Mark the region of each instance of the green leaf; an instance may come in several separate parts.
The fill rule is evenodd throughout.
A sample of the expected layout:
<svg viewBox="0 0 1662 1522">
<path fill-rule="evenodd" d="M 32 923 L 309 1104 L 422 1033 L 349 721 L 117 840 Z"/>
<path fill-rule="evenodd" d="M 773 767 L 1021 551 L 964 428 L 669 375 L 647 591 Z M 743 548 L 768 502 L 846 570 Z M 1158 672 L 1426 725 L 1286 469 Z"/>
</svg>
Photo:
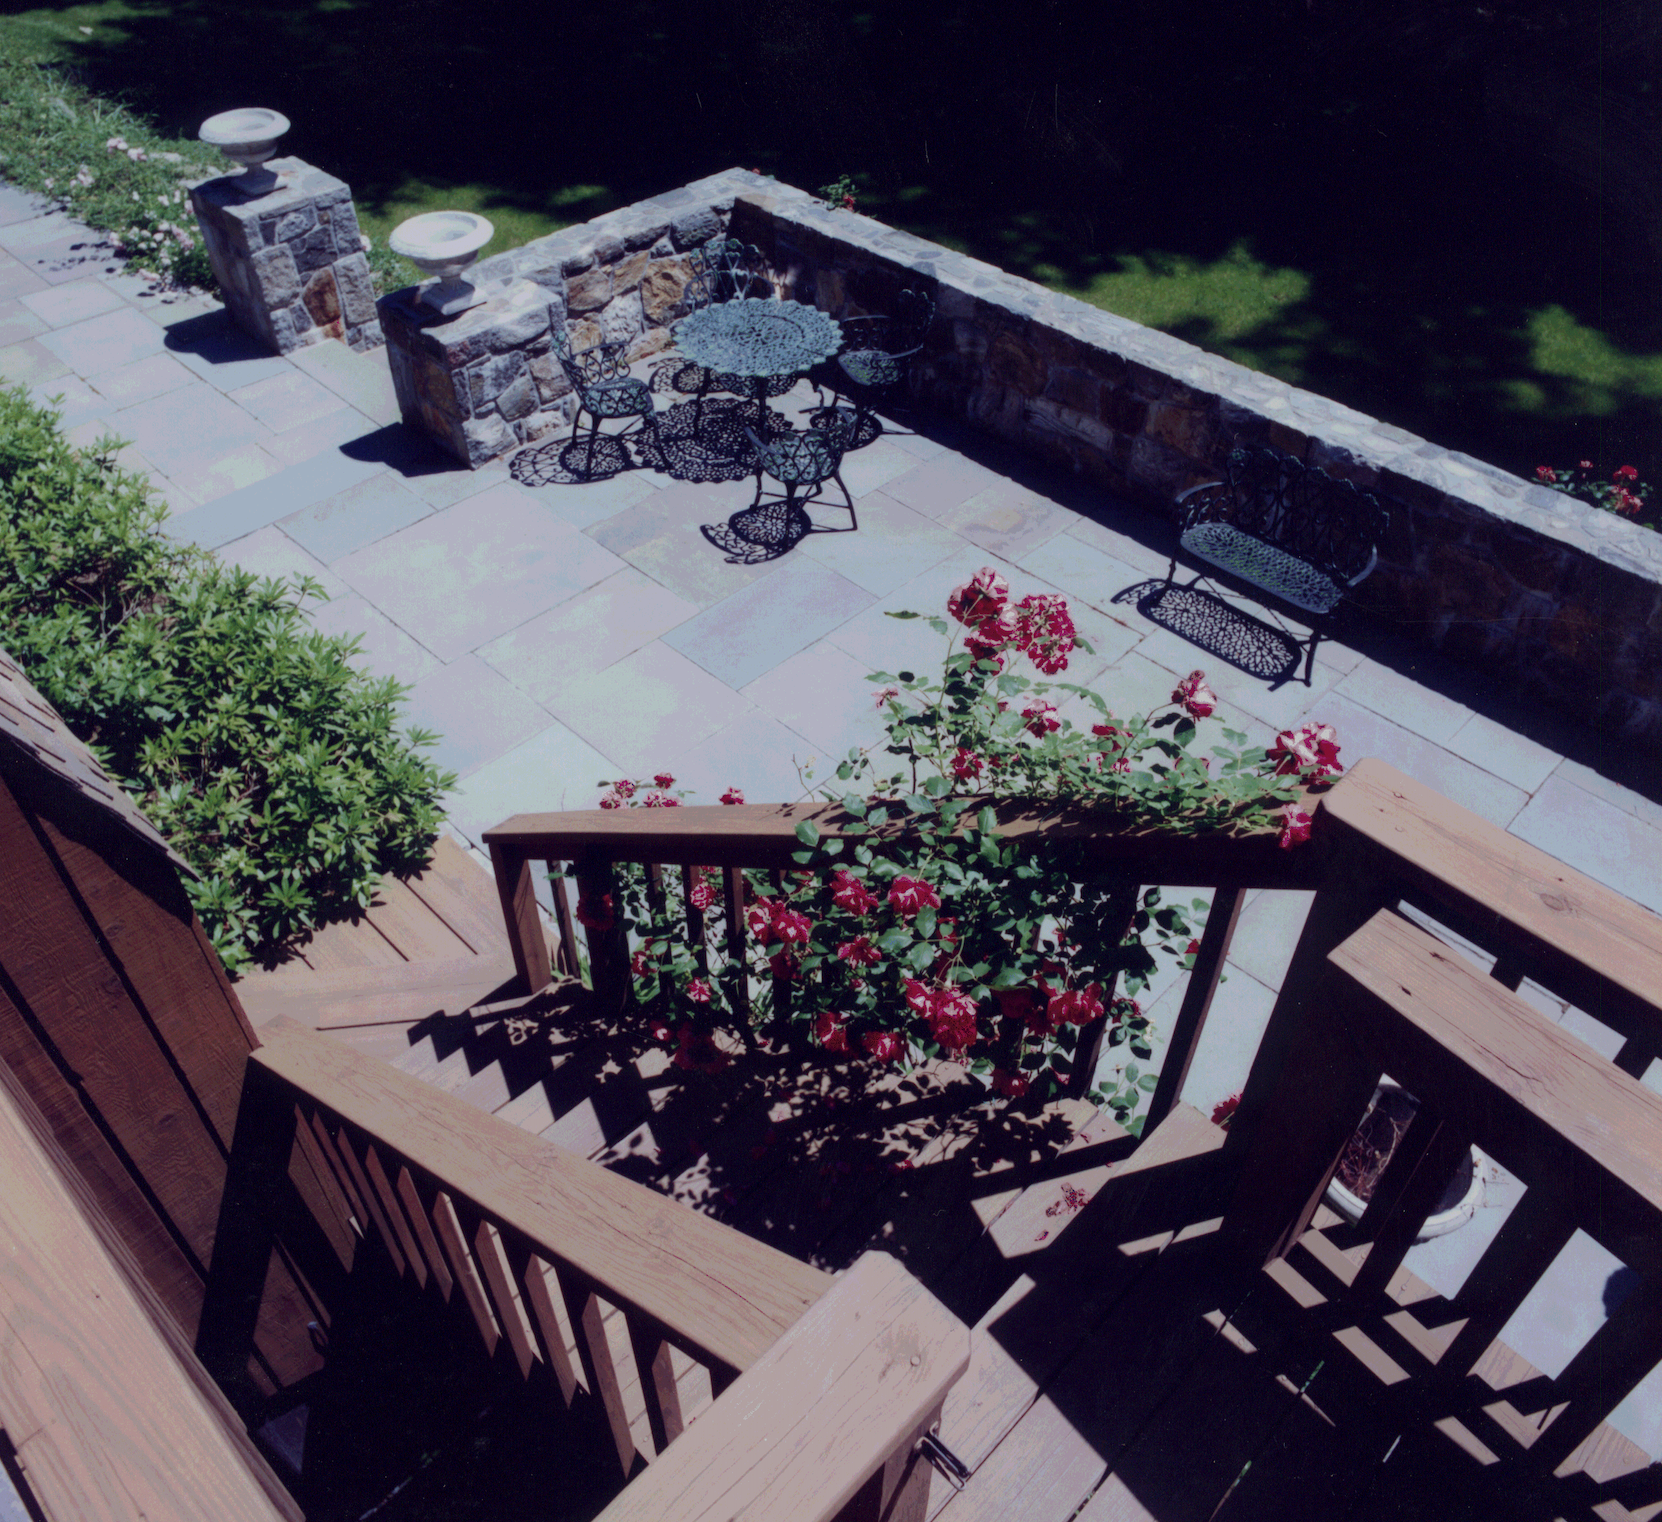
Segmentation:
<svg viewBox="0 0 1662 1522">
<path fill-rule="evenodd" d="M 803 819 L 795 826 L 795 835 L 804 845 L 810 848 L 816 847 L 820 840 L 820 832 L 812 819 Z"/>
<path fill-rule="evenodd" d="M 877 948 L 889 954 L 895 954 L 912 943 L 913 937 L 910 931 L 902 927 L 896 926 L 883 933 L 876 942 Z"/>
<path fill-rule="evenodd" d="M 950 790 L 951 785 L 946 778 L 936 775 L 926 779 L 923 785 L 925 792 L 932 798 L 940 798 L 946 795 Z"/>
<path fill-rule="evenodd" d="M 905 806 L 913 813 L 921 815 L 932 814 L 936 813 L 936 805 L 933 799 L 926 795 L 916 794 L 909 794 L 904 797 Z"/>
<path fill-rule="evenodd" d="M 915 620 L 921 617 L 919 613 L 911 611 L 886 611 L 885 616 L 898 620 L 905 621 Z"/>
<path fill-rule="evenodd" d="M 933 945 L 926 942 L 920 942 L 909 951 L 904 959 L 912 968 L 920 971 L 930 966 L 936 959 L 939 953 Z"/>
<path fill-rule="evenodd" d="M 864 819 L 867 814 L 867 802 L 859 795 L 852 792 L 843 796 L 841 800 L 841 805 L 846 812 L 858 818 Z"/>
<path fill-rule="evenodd" d="M 1021 986 L 1027 982 L 1027 974 L 1017 967 L 1005 966 L 987 982 L 994 990 L 1006 990 Z"/>
<path fill-rule="evenodd" d="M 997 827 L 997 817 L 993 807 L 987 806 L 980 811 L 977 821 L 977 829 L 985 835 L 992 835 L 996 833 Z"/>
<path fill-rule="evenodd" d="M 918 910 L 914 919 L 913 926 L 915 934 L 922 939 L 932 938 L 935 934 L 937 926 L 937 910 L 926 906 Z"/>
</svg>

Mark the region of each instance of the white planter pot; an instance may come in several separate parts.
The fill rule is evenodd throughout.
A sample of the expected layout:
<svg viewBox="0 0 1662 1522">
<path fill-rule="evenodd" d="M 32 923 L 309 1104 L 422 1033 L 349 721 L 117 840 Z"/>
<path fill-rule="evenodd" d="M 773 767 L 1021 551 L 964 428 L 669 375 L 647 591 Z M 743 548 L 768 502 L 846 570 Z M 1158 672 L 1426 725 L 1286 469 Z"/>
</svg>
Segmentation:
<svg viewBox="0 0 1662 1522">
<path fill-rule="evenodd" d="M 461 277 L 463 271 L 471 265 L 494 234 L 494 226 L 488 219 L 466 211 L 443 211 L 421 214 L 398 225 L 389 237 L 390 248 L 416 265 L 423 273 L 437 278 L 422 290 L 419 301 L 446 316 L 454 316 L 486 301 L 487 293 Z"/>
<path fill-rule="evenodd" d="M 1485 1194 L 1484 1178 L 1487 1159 L 1474 1147 L 1469 1156 L 1469 1175 L 1463 1166 L 1451 1180 L 1438 1209 L 1427 1218 L 1415 1240 L 1421 1243 L 1449 1233 L 1471 1221 L 1483 1203 Z M 1325 1197 L 1326 1203 L 1350 1223 L 1358 1222 L 1368 1203 L 1334 1178 L 1329 1184 Z M 1389 1103 L 1398 1096 L 1405 1101 L 1409 1100 L 1398 1085 L 1386 1079 L 1377 1089 L 1370 1110 L 1381 1103 Z"/>
<path fill-rule="evenodd" d="M 245 169 L 237 187 L 246 195 L 266 194 L 279 184 L 279 176 L 262 166 L 275 154 L 277 140 L 289 130 L 291 124 L 285 116 L 271 109 L 252 107 L 236 109 L 218 114 L 203 122 L 199 130 L 200 140 L 219 149 L 229 160 Z"/>
</svg>

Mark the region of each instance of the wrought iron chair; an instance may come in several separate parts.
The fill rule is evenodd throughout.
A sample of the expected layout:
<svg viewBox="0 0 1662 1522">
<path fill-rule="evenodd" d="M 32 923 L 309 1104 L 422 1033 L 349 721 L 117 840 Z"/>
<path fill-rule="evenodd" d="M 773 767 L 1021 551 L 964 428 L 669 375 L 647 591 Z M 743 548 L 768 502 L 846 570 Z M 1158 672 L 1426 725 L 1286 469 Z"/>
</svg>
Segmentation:
<svg viewBox="0 0 1662 1522">
<path fill-rule="evenodd" d="M 819 388 L 832 390 L 838 399 L 846 395 L 854 401 L 853 428 L 856 434 L 865 428 L 876 405 L 886 401 L 906 380 L 910 361 L 923 347 L 934 316 L 934 302 L 926 292 L 903 289 L 896 298 L 894 314 L 874 314 L 840 319 L 847 342 L 832 366 L 809 376 Z M 816 408 L 813 422 L 823 427 L 828 413 L 847 411 L 835 404 Z"/>
<path fill-rule="evenodd" d="M 729 563 L 754 564 L 774 559 L 788 552 L 809 533 L 834 531 L 815 526 L 805 508 L 821 497 L 825 481 L 834 480 L 843 492 L 851 521 L 846 533 L 858 530 L 857 514 L 850 493 L 839 472 L 848 436 L 839 428 L 787 432 L 764 439 L 748 427 L 744 430 L 756 454 L 757 491 L 752 506 L 734 513 L 725 524 L 702 524 L 701 531 L 712 544 L 726 552 Z M 763 473 L 778 481 L 785 490 L 764 501 Z"/>
<path fill-rule="evenodd" d="M 756 246 L 719 235 L 688 253 L 690 277 L 683 300 L 688 311 L 741 299 L 771 299 L 777 294 L 766 272 L 766 261 Z M 701 420 L 703 399 L 711 390 L 748 396 L 752 386 L 741 376 L 711 370 L 688 359 L 672 372 L 674 390 L 695 396 L 695 425 Z M 783 395 L 794 383 L 794 376 L 767 382 L 768 395 Z"/>
<path fill-rule="evenodd" d="M 564 323 L 555 323 L 553 330 L 553 349 L 579 400 L 574 419 L 572 441 L 576 440 L 584 410 L 590 414 L 591 424 L 584 474 L 592 474 L 595 449 L 601 418 L 638 417 L 657 434 L 657 420 L 653 399 L 646 383 L 629 375 L 624 355 L 627 345 L 622 342 L 605 343 L 574 351 Z"/>
</svg>

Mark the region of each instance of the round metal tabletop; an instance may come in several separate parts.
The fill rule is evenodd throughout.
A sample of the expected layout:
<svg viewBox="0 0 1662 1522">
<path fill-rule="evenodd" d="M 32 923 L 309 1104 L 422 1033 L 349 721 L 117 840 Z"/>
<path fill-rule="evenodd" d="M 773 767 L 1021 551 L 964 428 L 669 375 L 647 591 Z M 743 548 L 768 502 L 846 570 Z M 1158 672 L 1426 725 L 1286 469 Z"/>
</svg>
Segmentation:
<svg viewBox="0 0 1662 1522">
<path fill-rule="evenodd" d="M 702 308 L 682 319 L 673 330 L 676 350 L 711 370 L 751 377 L 801 374 L 839 351 L 843 341 L 839 323 L 815 307 L 789 300 L 745 298 Z"/>
</svg>

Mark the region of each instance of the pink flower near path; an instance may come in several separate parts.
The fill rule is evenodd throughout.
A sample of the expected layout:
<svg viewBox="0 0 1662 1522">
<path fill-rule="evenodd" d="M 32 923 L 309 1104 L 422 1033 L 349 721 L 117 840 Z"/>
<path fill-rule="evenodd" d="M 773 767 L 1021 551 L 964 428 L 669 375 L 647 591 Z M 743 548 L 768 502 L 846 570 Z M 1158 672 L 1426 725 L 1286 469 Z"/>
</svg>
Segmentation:
<svg viewBox="0 0 1662 1522">
<path fill-rule="evenodd" d="M 901 874 L 895 878 L 889 893 L 889 901 L 901 918 L 912 919 L 923 907 L 940 908 L 940 900 L 934 888 L 927 882 Z"/>
<path fill-rule="evenodd" d="M 1310 839 L 1312 826 L 1311 816 L 1296 804 L 1288 804 L 1278 812 L 1282 825 L 1279 846 L 1283 849 L 1289 849 Z"/>
<path fill-rule="evenodd" d="M 1015 616 L 1015 637 L 1019 646 L 1041 672 L 1052 676 L 1065 669 L 1075 645 L 1076 630 L 1064 599 L 1054 594 L 1032 594 L 1018 603 Z"/>
<path fill-rule="evenodd" d="M 643 803 L 646 808 L 667 808 L 680 806 L 680 800 L 673 795 L 654 790 L 647 793 Z"/>
<path fill-rule="evenodd" d="M 815 1034 L 824 1050 L 845 1053 L 849 1050 L 847 1032 L 844 1025 L 845 1015 L 832 1011 L 823 1011 L 816 1017 Z"/>
<path fill-rule="evenodd" d="M 834 876 L 832 890 L 832 902 L 847 912 L 860 916 L 865 916 L 877 908 L 880 901 L 865 885 L 845 869 L 839 869 Z"/>
<path fill-rule="evenodd" d="M 889 686 L 875 691 L 875 706 L 880 709 L 900 695 L 900 688 Z"/>
<path fill-rule="evenodd" d="M 774 911 L 772 926 L 774 936 L 787 945 L 806 945 L 811 937 L 812 923 L 807 917 L 798 911 L 777 904 Z"/>
<path fill-rule="evenodd" d="M 876 966 L 881 960 L 882 954 L 872 943 L 868 937 L 862 936 L 840 944 L 836 951 L 837 958 L 847 961 L 851 966 Z"/>
<path fill-rule="evenodd" d="M 719 801 L 722 805 L 733 806 L 743 805 L 746 801 L 742 790 L 736 786 L 730 786 L 721 796 Z"/>
<path fill-rule="evenodd" d="M 959 988 L 947 987 L 935 991 L 931 999 L 928 1016 L 935 1039 L 946 1049 L 961 1052 L 973 1043 L 977 1036 L 977 1003 Z"/>
<path fill-rule="evenodd" d="M 885 1031 L 868 1031 L 862 1038 L 862 1045 L 869 1055 L 881 1061 L 898 1061 L 904 1053 L 904 1044 L 895 1032 Z"/>
<path fill-rule="evenodd" d="M 601 796 L 598 806 L 602 809 L 614 809 L 623 808 L 625 799 L 615 791 L 609 791 Z"/>
<path fill-rule="evenodd" d="M 1335 742 L 1335 731 L 1331 725 L 1310 723 L 1298 729 L 1281 732 L 1267 752 L 1268 758 L 1277 761 L 1276 775 L 1298 775 L 1308 773 L 1318 779 L 1343 773 L 1343 765 L 1337 760 L 1339 747 Z"/>
<path fill-rule="evenodd" d="M 1011 1072 L 1001 1068 L 995 1068 L 992 1075 L 991 1085 L 993 1092 L 1008 1098 L 1024 1098 L 1029 1091 L 1030 1083 L 1028 1076 L 1019 1072 Z"/>
<path fill-rule="evenodd" d="M 985 641 L 973 635 L 966 641 L 966 648 L 975 662 L 991 662 L 997 671 L 1003 671 L 1004 662 L 1000 643 Z"/>
<path fill-rule="evenodd" d="M 973 781 L 978 778 L 984 766 L 983 758 L 967 748 L 959 747 L 951 759 L 950 765 L 955 781 Z"/>
<path fill-rule="evenodd" d="M 688 897 L 693 906 L 701 911 L 708 910 L 715 901 L 716 894 L 713 885 L 701 879 L 694 884 L 689 891 Z"/>
<path fill-rule="evenodd" d="M 699 1003 L 708 1003 L 711 999 L 711 990 L 708 982 L 700 978 L 690 979 L 687 985 L 687 996 L 691 1001 Z"/>
<path fill-rule="evenodd" d="M 1172 695 L 1171 701 L 1182 706 L 1191 717 L 1199 719 L 1209 716 L 1216 707 L 1217 699 L 1206 684 L 1203 671 L 1196 670 L 1192 672 L 1179 683 Z"/>
<path fill-rule="evenodd" d="M 674 785 L 675 779 L 673 775 L 666 773 L 655 774 L 653 779 L 656 785 L 660 788 L 668 788 Z"/>
<path fill-rule="evenodd" d="M 761 898 L 748 905 L 744 911 L 746 924 L 751 935 L 764 944 L 774 939 L 773 920 L 774 912 L 777 906 L 775 902 L 765 898 Z"/>
<path fill-rule="evenodd" d="M 1053 994 L 1048 1001 L 1047 1014 L 1051 1030 L 1055 1031 L 1068 1024 L 1081 1026 L 1101 1016 L 1104 1010 L 1100 998 L 1100 984 L 1093 983 L 1081 990 L 1066 990 Z"/>
<path fill-rule="evenodd" d="M 999 615 L 1007 604 L 1009 592 L 1008 582 L 991 567 L 983 567 L 970 581 L 954 590 L 948 599 L 948 611 L 955 619 L 967 625 L 976 626 Z"/>
<path fill-rule="evenodd" d="M 1045 700 L 1038 699 L 1022 711 L 1021 716 L 1025 722 L 1024 727 L 1037 738 L 1043 739 L 1047 734 L 1060 730 L 1060 721 L 1055 717 L 1056 709 L 1055 705 Z"/>
<path fill-rule="evenodd" d="M 625 799 L 632 797 L 636 790 L 636 785 L 628 779 L 620 779 L 612 785 L 615 792 Z"/>
</svg>

